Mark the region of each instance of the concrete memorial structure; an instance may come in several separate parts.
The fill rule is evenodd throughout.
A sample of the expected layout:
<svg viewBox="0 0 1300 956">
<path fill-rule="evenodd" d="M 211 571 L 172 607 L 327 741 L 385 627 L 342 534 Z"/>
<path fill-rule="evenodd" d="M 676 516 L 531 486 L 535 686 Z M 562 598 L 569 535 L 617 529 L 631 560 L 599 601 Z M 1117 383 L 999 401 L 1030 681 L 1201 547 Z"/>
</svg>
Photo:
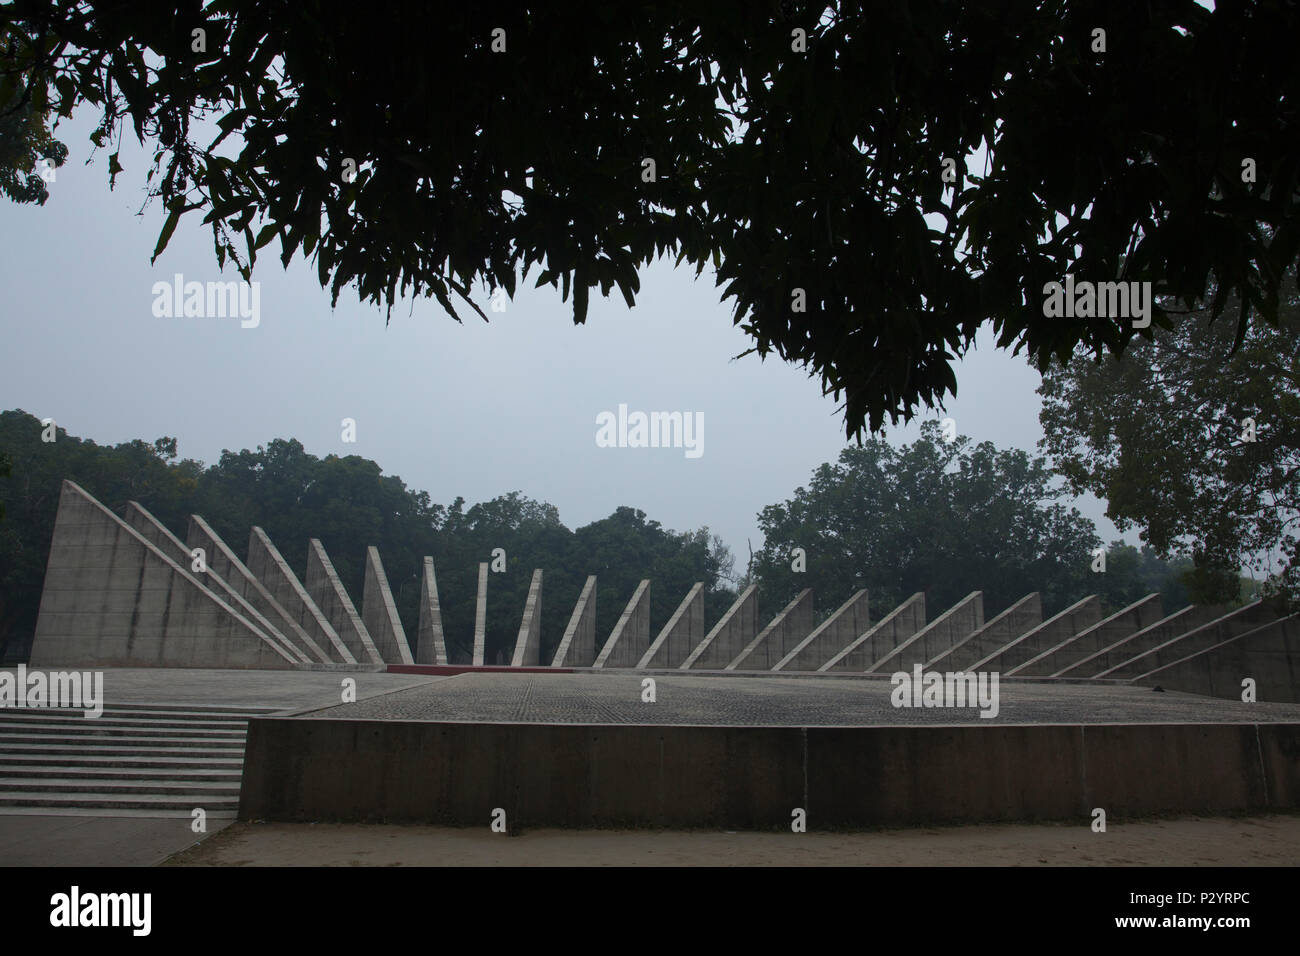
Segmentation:
<svg viewBox="0 0 1300 956">
<path fill-rule="evenodd" d="M 449 660 L 444 635 L 433 557 L 425 556 L 423 563 L 416 656 L 417 663 L 424 665 L 449 665 Z"/>
<path fill-rule="evenodd" d="M 757 622 L 758 606 L 756 585 L 750 585 L 738 597 L 729 609 L 680 665 L 681 669 L 709 669 L 722 668 L 747 646 L 757 632 Z"/>
<path fill-rule="evenodd" d="M 806 588 L 760 629 L 757 589 L 748 586 L 707 631 L 704 583 L 694 583 L 652 640 L 649 579 L 639 582 L 607 638 L 597 643 L 595 575 L 588 575 L 553 653 L 542 632 L 543 570 L 534 570 L 506 666 L 487 667 L 488 563 L 480 564 L 472 634 L 454 635 L 468 660 L 450 661 L 433 556 L 398 574 L 418 587 L 412 649 L 377 548 L 367 547 L 360 613 L 319 539 L 309 539 L 302 579 L 265 532 L 252 528 L 246 564 L 199 515 L 191 516 L 184 542 L 136 502 L 115 514 L 69 480 L 61 493 L 29 667 L 123 670 L 108 680 L 138 685 L 131 700 L 110 701 L 105 734 L 81 726 L 82 717 L 0 711 L 0 757 L 30 763 L 31 779 L 0 780 L 0 804 L 25 807 L 191 808 L 207 783 L 182 780 L 191 761 L 219 781 L 220 805 L 232 813 L 237 784 L 241 817 L 270 819 L 409 820 L 479 825 L 495 807 L 526 824 L 789 827 L 791 808 L 806 808 L 812 825 L 867 826 L 1008 819 L 1084 819 L 1095 805 L 1117 814 L 1300 808 L 1300 624 L 1259 601 L 1238 608 L 1188 607 L 1166 615 L 1157 594 L 1105 615 L 1093 595 L 1044 620 L 1040 596 L 1031 593 L 986 621 L 980 591 L 928 618 L 924 593 L 916 593 L 872 623 L 866 591 L 858 591 L 820 620 Z M 1001 677 L 1001 708 L 902 712 L 892 688 L 915 670 Z M 262 680 L 286 694 L 310 683 L 316 696 L 291 713 L 262 699 L 226 697 Z M 74 774 L 105 781 L 98 792 L 69 796 L 82 783 L 48 776 L 66 760 Z M 354 672 L 363 699 L 339 704 L 337 673 Z M 104 771 L 126 759 L 153 761 L 176 779 L 140 771 Z M 144 668 L 187 668 L 157 672 L 158 697 L 142 697 L 138 684 L 155 681 Z M 646 673 L 655 674 L 657 697 L 642 696 Z M 200 705 L 176 703 L 182 684 Z"/>
<path fill-rule="evenodd" d="M 346 592 L 321 541 L 313 538 L 309 542 L 306 582 L 307 592 L 351 653 L 357 662 L 381 664 L 383 659 L 371 638 L 361 615 Z"/>
<path fill-rule="evenodd" d="M 638 668 L 665 667 L 679 667 L 693 649 L 704 637 L 704 625 L 703 582 L 696 582 L 638 663 Z"/>
<path fill-rule="evenodd" d="M 649 647 L 650 619 L 649 580 L 642 580 L 634 592 L 621 616 L 592 666 L 597 668 L 610 667 L 634 667 Z"/>
<path fill-rule="evenodd" d="M 588 576 L 552 662 L 552 667 L 589 667 L 594 663 L 596 655 L 595 634 L 596 575 Z"/>
<path fill-rule="evenodd" d="M 517 667 L 527 666 L 534 667 L 540 666 L 542 569 L 536 569 L 533 574 L 510 666 Z"/>
<path fill-rule="evenodd" d="M 693 585 L 652 641 L 650 627 L 650 580 L 640 581 L 609 636 L 598 646 L 595 628 L 596 576 L 588 576 L 556 649 L 544 659 L 541 627 L 542 569 L 535 569 L 506 666 L 723 672 L 858 674 L 883 677 L 920 667 L 953 672 L 996 672 L 1004 678 L 1140 683 L 1158 681 L 1166 688 L 1235 698 L 1248 677 L 1276 700 L 1297 700 L 1300 660 L 1294 656 L 1295 625 L 1258 601 L 1235 609 L 1188 607 L 1164 616 L 1159 595 L 1150 595 L 1104 618 L 1098 597 L 1088 596 L 1044 621 L 1038 594 L 1030 594 L 985 622 L 982 593 L 976 591 L 927 622 L 925 595 L 919 592 L 871 624 L 866 591 L 860 590 L 820 621 L 813 610 L 813 589 L 804 589 L 759 631 L 757 589 L 750 585 L 706 633 L 703 582 Z M 415 650 L 410 647 L 377 547 L 367 548 L 361 613 L 346 592 L 320 540 L 309 540 L 304 584 L 263 529 L 252 527 L 246 564 L 200 516 L 191 516 L 185 544 L 137 502 L 115 515 L 71 481 L 64 481 L 32 653 L 32 665 L 57 664 L 267 668 L 465 666 L 449 659 L 432 556 L 423 558 Z M 496 663 L 485 661 L 489 564 L 480 563 L 470 667 Z"/>
</svg>

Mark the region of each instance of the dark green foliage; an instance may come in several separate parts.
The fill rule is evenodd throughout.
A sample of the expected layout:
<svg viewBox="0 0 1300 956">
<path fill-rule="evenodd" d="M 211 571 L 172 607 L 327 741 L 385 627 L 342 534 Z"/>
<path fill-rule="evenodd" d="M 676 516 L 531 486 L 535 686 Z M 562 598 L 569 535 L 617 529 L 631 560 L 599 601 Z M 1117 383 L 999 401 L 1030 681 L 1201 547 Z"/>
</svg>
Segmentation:
<svg viewBox="0 0 1300 956">
<path fill-rule="evenodd" d="M 16 28 L 0 13 L 0 192 L 14 202 L 43 205 L 50 195 L 44 175 L 50 175 L 65 163 L 68 153 L 66 145 L 54 139 L 48 126 L 50 109 L 48 85 L 41 83 L 26 83 L 21 71 L 14 66 L 32 59 L 35 48 L 24 30 Z"/>
<path fill-rule="evenodd" d="M 838 465 L 823 464 L 815 471 L 809 487 L 796 489 L 793 499 L 764 509 L 759 520 L 766 540 L 755 566 L 765 616 L 776 611 L 803 587 L 815 587 L 819 616 L 825 617 L 859 588 L 868 588 L 872 620 L 878 620 L 916 591 L 926 592 L 928 614 L 934 617 L 975 590 L 982 590 L 988 619 L 1031 591 L 1040 591 L 1045 613 L 1055 613 L 1090 593 L 1098 593 L 1116 609 L 1156 589 L 1168 576 L 1163 565 L 1127 560 L 1127 552 L 1117 552 L 1117 566 L 1104 575 L 1091 573 L 1092 552 L 1101 543 L 1090 520 L 1061 504 L 1046 461 L 1017 449 L 1003 451 L 986 442 L 973 446 L 965 436 L 946 443 L 937 422 L 925 423 L 920 441 L 896 448 L 879 439 L 842 450 Z M 805 574 L 792 570 L 792 549 L 804 548 L 808 560 Z M 1179 605 L 1187 603 L 1177 591 L 1169 597 Z"/>
<path fill-rule="evenodd" d="M 1279 327 L 1253 325 L 1236 351 L 1232 350 L 1239 303 L 1229 303 L 1222 322 L 1210 323 L 1204 311 L 1181 316 L 1171 328 L 1129 350 L 1122 359 L 1097 362 L 1080 353 L 1064 368 L 1047 373 L 1039 390 L 1044 399 L 1040 417 L 1045 435 L 1042 444 L 1075 492 L 1087 489 L 1108 502 L 1108 515 L 1121 530 L 1136 525 L 1157 554 L 1189 551 L 1196 567 L 1186 580 L 1192 600 L 1210 604 L 1237 600 L 1243 565 L 1269 580 L 1267 590 L 1292 601 L 1300 597 L 1300 564 L 1297 560 L 1297 525 L 1300 521 L 1300 300 L 1288 295 L 1279 308 Z"/>
<path fill-rule="evenodd" d="M 1161 593 L 1163 609 L 1167 615 L 1191 603 L 1186 576 L 1194 571 L 1194 563 L 1190 557 L 1178 556 L 1169 562 L 1162 560 L 1148 544 L 1139 549 L 1120 541 L 1112 541 L 1106 550 L 1106 572 L 1094 574 L 1090 582 L 1092 589 L 1100 598 L 1108 613 L 1118 611 L 1153 593 Z"/>
<path fill-rule="evenodd" d="M 1284 273 L 1300 252 L 1297 203 L 1300 4 L 1283 0 L 1203 6 L 1191 0 L 1008 0 L 992 5 L 956 0 L 607 3 L 588 0 L 526 8 L 514 3 L 362 5 L 305 0 L 170 5 L 19 0 L 0 6 L 0 31 L 11 37 L 0 78 L 51 92 L 60 117 L 85 101 L 105 109 L 100 144 L 125 124 L 156 150 L 152 184 L 164 214 L 157 252 L 190 210 L 212 225 L 217 261 L 235 260 L 247 275 L 259 250 L 278 240 L 282 262 L 306 255 L 335 299 L 345 286 L 388 308 L 408 294 L 431 296 L 451 313 L 477 283 L 513 292 L 530 274 L 572 296 L 575 322 L 586 320 L 591 289 L 635 301 L 639 267 L 666 253 L 701 270 L 710 265 L 756 351 L 804 364 L 844 406 L 851 436 L 956 393 L 951 360 L 964 353 L 981 323 L 994 322 L 1000 347 L 1024 347 L 1040 368 L 1079 349 L 1120 352 L 1136 334 L 1124 318 L 1045 318 L 1043 284 L 1063 279 L 1147 281 L 1188 305 L 1218 279 L 1214 313 L 1233 295 L 1272 322 Z M 218 121 L 216 142 L 195 142 L 198 116 Z M 982 143 L 989 147 L 982 170 L 965 171 Z M 506 52 L 490 49 L 496 27 L 505 29 Z M 642 180 L 644 158 L 656 161 L 656 181 Z M 807 51 L 794 51 L 794 30 L 807 31 Z M 955 159 L 956 181 L 943 181 L 944 159 Z M 205 51 L 194 50 L 193 30 L 207 30 Z M 795 289 L 806 295 L 806 312 L 792 312 Z M 1105 52 L 1094 51 L 1095 29 L 1105 30 Z M 1242 181 L 1245 160 L 1254 161 L 1255 181 Z"/>
</svg>

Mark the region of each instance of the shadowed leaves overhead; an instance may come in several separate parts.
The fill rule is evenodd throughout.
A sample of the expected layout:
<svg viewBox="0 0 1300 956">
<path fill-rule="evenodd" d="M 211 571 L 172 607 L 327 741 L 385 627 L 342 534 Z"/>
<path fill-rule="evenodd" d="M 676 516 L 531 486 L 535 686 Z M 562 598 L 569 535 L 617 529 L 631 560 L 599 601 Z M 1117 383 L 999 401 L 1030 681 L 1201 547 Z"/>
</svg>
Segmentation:
<svg viewBox="0 0 1300 956">
<path fill-rule="evenodd" d="M 310 258 L 335 301 L 344 286 L 387 308 L 408 295 L 430 296 L 458 316 L 476 284 L 513 294 L 524 279 L 555 286 L 584 323 L 592 289 L 635 303 L 639 268 L 665 253 L 715 277 L 756 352 L 803 364 L 841 401 L 849 434 L 912 415 L 956 392 L 952 366 L 984 322 L 994 322 L 1000 347 L 1026 349 L 1041 367 L 1076 350 L 1122 351 L 1135 331 L 1118 318 L 1044 318 L 1041 288 L 1070 272 L 1082 279 L 1152 281 L 1158 295 L 1193 302 L 1215 278 L 1214 315 L 1229 295 L 1242 300 L 1242 326 L 1256 313 L 1273 322 L 1282 274 L 1300 250 L 1296 211 L 1300 148 L 1294 44 L 1300 25 L 1295 2 L 1220 3 L 1213 12 L 1189 0 L 1002 2 L 993 10 L 959 0 L 884 3 L 545 4 L 363 5 L 297 0 L 242 3 L 78 3 L 21 0 L 0 6 L 5 43 L 0 103 L 36 87 L 60 116 L 86 101 L 104 108 L 103 142 L 123 123 L 157 151 L 152 186 L 164 212 L 157 253 L 190 211 L 212 226 L 217 261 L 233 260 L 246 276 L 261 249 Z M 807 30 L 807 51 L 793 50 L 793 29 Z M 943 182 L 944 159 L 956 158 L 956 181 Z M 1254 160 L 1255 182 L 1242 182 L 1243 159 Z M 1106 52 L 1094 52 L 1094 29 L 1105 30 Z M 805 291 L 806 311 L 791 310 L 796 288 Z M 643 177 L 643 159 L 655 159 L 656 179 Z M 505 51 L 491 49 L 496 28 L 504 30 Z"/>
</svg>

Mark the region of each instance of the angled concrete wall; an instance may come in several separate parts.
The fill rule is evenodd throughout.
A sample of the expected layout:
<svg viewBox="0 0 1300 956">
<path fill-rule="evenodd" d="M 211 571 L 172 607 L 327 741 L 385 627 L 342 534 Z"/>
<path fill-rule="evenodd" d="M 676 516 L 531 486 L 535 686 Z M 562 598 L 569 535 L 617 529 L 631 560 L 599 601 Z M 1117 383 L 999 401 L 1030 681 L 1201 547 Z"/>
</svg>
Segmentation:
<svg viewBox="0 0 1300 956">
<path fill-rule="evenodd" d="M 312 600 L 357 662 L 362 663 L 380 664 L 384 662 L 373 642 L 361 616 L 344 587 L 320 539 L 312 538 L 309 542 L 305 587 Z"/>
<path fill-rule="evenodd" d="M 327 659 L 323 651 L 306 632 L 293 616 L 286 611 L 266 588 L 201 516 L 191 514 L 187 535 L 188 549 L 203 548 L 210 574 L 219 576 L 238 594 L 276 625 L 277 630 L 291 642 L 303 658 L 314 663 L 325 663 Z"/>
<path fill-rule="evenodd" d="M 421 586 L 417 635 L 416 663 L 430 665 L 446 665 L 450 663 L 445 641 L 434 564 L 431 555 L 423 558 L 423 570 Z"/>
<path fill-rule="evenodd" d="M 590 667 L 594 662 L 596 654 L 595 619 L 595 609 L 597 576 L 589 575 L 585 583 L 552 661 L 552 667 Z"/>
<path fill-rule="evenodd" d="M 280 645 L 193 574 L 112 513 L 72 481 L 63 482 L 31 654 L 31 666 L 141 666 L 292 669 L 297 662 Z"/>
<path fill-rule="evenodd" d="M 1152 594 L 1132 604 L 1091 627 L 1047 650 L 1008 672 L 1007 676 L 1054 676 L 1101 650 L 1158 622 L 1164 617 L 1160 594 Z"/>
<path fill-rule="evenodd" d="M 414 662 L 391 592 L 378 550 L 375 546 L 368 546 L 365 572 L 362 615 L 366 628 L 385 663 L 394 664 L 413 664 Z"/>
<path fill-rule="evenodd" d="M 703 582 L 697 582 L 690 590 L 638 663 L 638 668 L 678 668 L 705 636 L 704 623 Z"/>
<path fill-rule="evenodd" d="M 756 585 L 750 585 L 737 598 L 729 609 L 680 665 L 680 669 L 722 669 L 744 649 L 757 633 L 758 608 Z"/>
<path fill-rule="evenodd" d="M 911 669 L 915 663 L 923 663 L 964 641 L 984 625 L 982 592 L 975 590 L 912 636 L 904 640 L 891 652 L 879 658 L 867 669 L 867 673 L 888 673 Z"/>
<path fill-rule="evenodd" d="M 650 610 L 649 594 L 650 580 L 642 580 L 635 591 L 611 634 L 594 662 L 593 667 L 600 668 L 635 667 L 649 646 Z"/>
<path fill-rule="evenodd" d="M 288 612 L 311 637 L 315 649 L 322 655 L 325 662 L 355 663 L 355 659 L 324 616 L 281 554 L 261 527 L 254 526 L 250 532 L 246 566 L 273 595 L 278 604 Z"/>
<path fill-rule="evenodd" d="M 1099 674 L 1100 678 L 1117 679 L 1133 679 L 1240 635 L 1277 619 L 1277 615 L 1260 601 L 1254 601 L 1185 634 L 1176 637 L 1156 647 Z"/>
<path fill-rule="evenodd" d="M 1061 677 L 1080 678 L 1095 677 L 1168 641 L 1198 628 L 1226 614 L 1226 608 L 1215 606 L 1188 606 L 1143 629 L 1132 635 L 1121 638 L 1111 645 L 1083 658 L 1060 673 Z"/>
<path fill-rule="evenodd" d="M 869 628 L 868 592 L 864 588 L 855 593 L 805 638 L 797 643 L 771 670 L 777 671 L 815 671 Z"/>
<path fill-rule="evenodd" d="M 1043 652 L 1091 627 L 1101 620 L 1101 608 L 1099 599 L 1091 594 L 1000 649 L 969 665 L 966 669 L 1005 673 Z"/>
<path fill-rule="evenodd" d="M 926 670 L 953 671 L 967 670 L 971 664 L 984 658 L 1042 624 L 1041 598 L 1038 592 L 1033 592 L 1020 599 L 966 638 L 932 656 L 924 665 Z"/>
<path fill-rule="evenodd" d="M 489 564 L 484 562 L 479 564 L 472 660 L 472 666 L 483 666 L 485 662 L 486 644 L 486 617 L 488 572 Z"/>
<path fill-rule="evenodd" d="M 1225 699 L 1242 700 L 1244 679 L 1255 680 L 1255 698 L 1257 702 L 1300 703 L 1300 621 L 1295 614 L 1255 628 L 1153 670 L 1135 679 L 1135 683 Z"/>
<path fill-rule="evenodd" d="M 512 666 L 519 667 L 523 666 L 536 667 L 541 665 L 541 604 L 543 571 L 535 568 L 531 581 L 512 658 Z"/>
<path fill-rule="evenodd" d="M 770 670 L 813 630 L 814 613 L 814 597 L 812 589 L 804 589 L 726 666 L 725 670 Z"/>
<path fill-rule="evenodd" d="M 199 580 L 278 645 L 290 658 L 299 663 L 310 663 L 309 658 L 288 640 L 271 621 L 241 595 L 218 574 L 206 570 L 199 572 L 194 569 L 191 549 L 137 502 L 131 501 L 123 520 L 143 537 Z M 205 553 L 203 564 L 207 564 Z"/>
<path fill-rule="evenodd" d="M 913 595 L 864 633 L 859 636 L 817 669 L 822 672 L 839 671 L 862 672 L 925 626 L 925 597 L 921 591 Z"/>
</svg>

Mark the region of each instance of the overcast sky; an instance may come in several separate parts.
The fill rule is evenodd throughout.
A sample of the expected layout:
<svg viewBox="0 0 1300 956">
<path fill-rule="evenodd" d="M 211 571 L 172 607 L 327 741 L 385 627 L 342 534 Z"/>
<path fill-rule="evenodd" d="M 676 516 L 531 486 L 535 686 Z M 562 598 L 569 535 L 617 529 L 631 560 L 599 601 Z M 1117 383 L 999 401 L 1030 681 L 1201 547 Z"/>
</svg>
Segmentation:
<svg viewBox="0 0 1300 956">
<path fill-rule="evenodd" d="M 732 360 L 751 343 L 736 327 L 710 276 L 663 262 L 643 271 L 637 305 L 630 311 L 616 290 L 608 300 L 593 294 L 587 325 L 576 327 L 557 290 L 527 283 L 489 325 L 470 313 L 459 326 L 430 299 L 397 306 L 387 327 L 383 308 L 363 304 L 347 289 L 333 311 L 313 267 L 298 259 L 285 272 L 274 241 L 253 273 L 260 286 L 260 322 L 244 329 L 239 318 L 160 318 L 153 315 L 154 284 L 182 273 L 186 282 L 238 279 L 232 268 L 220 274 L 201 213 L 186 216 L 156 266 L 149 263 L 163 217 L 157 203 L 140 212 L 148 157 L 124 138 L 120 157 L 127 170 L 110 193 L 105 149 L 89 165 L 91 116 L 83 113 L 57 131 L 71 151 L 42 208 L 0 200 L 0 281 L 6 345 L 0 352 L 0 407 L 25 410 L 102 444 L 175 435 L 181 455 L 213 464 L 223 449 L 253 448 L 277 437 L 297 437 L 311 454 L 361 454 L 443 504 L 462 494 L 471 504 L 514 490 L 556 505 L 565 524 L 574 529 L 630 504 L 675 531 L 708 526 L 732 547 L 742 571 L 748 542 L 761 546 L 756 517 L 763 506 L 784 500 L 846 444 L 837 405 L 805 371 L 772 358 Z M 1032 451 L 1039 437 L 1037 375 L 1021 358 L 995 350 L 988 330 L 957 369 L 958 397 L 947 406 L 961 434 Z M 703 413 L 703 455 L 688 459 L 683 449 L 597 447 L 596 417 L 622 403 L 630 410 Z M 1119 536 L 1095 499 L 1077 502 L 1106 541 Z M 887 430 L 892 443 L 915 440 L 919 425 Z M 343 418 L 356 420 L 356 443 L 342 442 Z M 476 297 L 487 312 L 489 293 Z"/>
</svg>

